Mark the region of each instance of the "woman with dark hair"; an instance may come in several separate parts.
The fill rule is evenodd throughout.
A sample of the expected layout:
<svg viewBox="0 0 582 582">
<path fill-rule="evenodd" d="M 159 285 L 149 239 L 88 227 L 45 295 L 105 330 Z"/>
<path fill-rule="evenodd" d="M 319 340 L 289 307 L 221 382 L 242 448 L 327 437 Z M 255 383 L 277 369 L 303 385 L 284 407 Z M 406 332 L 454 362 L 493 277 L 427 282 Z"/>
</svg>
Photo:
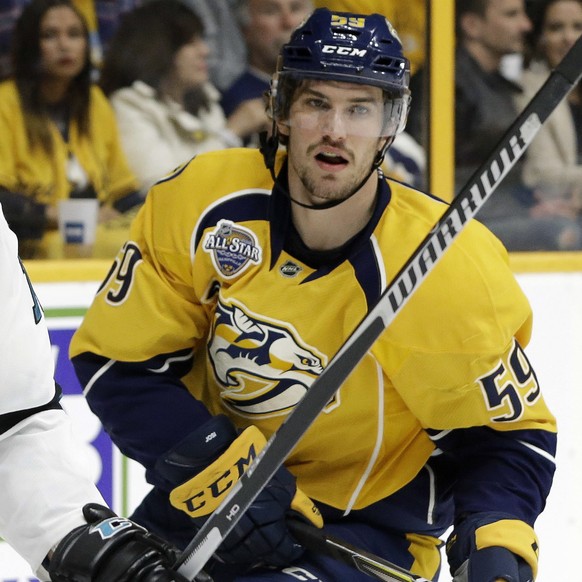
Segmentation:
<svg viewBox="0 0 582 582">
<path fill-rule="evenodd" d="M 144 188 L 148 187 L 168 172 L 198 153 L 241 145 L 246 136 L 266 128 L 267 122 L 262 99 L 258 98 L 241 105 L 227 120 L 219 103 L 219 91 L 209 82 L 208 63 L 209 49 L 203 38 L 203 25 L 195 13 L 178 0 L 157 0 L 145 4 L 124 15 L 106 53 L 101 78 L 101 85 L 114 107 L 122 141 L 129 163 Z"/>
<path fill-rule="evenodd" d="M 142 201 L 137 181 L 128 166 L 119 140 L 114 113 L 102 92 L 92 81 L 87 25 L 70 0 L 34 0 L 26 6 L 17 22 L 13 37 L 13 77 L 0 84 L 0 199 L 8 222 L 19 238 L 21 257 L 38 258 L 59 256 L 57 229 L 57 202 L 67 198 L 96 198 L 101 202 L 100 221 L 104 222 Z"/>
<path fill-rule="evenodd" d="M 528 149 L 524 167 L 524 180 L 535 192 L 537 203 L 533 210 L 539 214 L 560 216 L 578 222 L 578 244 L 575 248 L 582 248 L 582 87 L 577 86 L 555 110 Z M 524 107 L 549 76 L 550 72 L 562 59 L 582 33 L 582 0 L 538 0 L 531 5 L 530 14 L 533 25 L 531 37 L 531 60 L 525 70 L 522 81 L 524 92 L 518 103 Z"/>
</svg>

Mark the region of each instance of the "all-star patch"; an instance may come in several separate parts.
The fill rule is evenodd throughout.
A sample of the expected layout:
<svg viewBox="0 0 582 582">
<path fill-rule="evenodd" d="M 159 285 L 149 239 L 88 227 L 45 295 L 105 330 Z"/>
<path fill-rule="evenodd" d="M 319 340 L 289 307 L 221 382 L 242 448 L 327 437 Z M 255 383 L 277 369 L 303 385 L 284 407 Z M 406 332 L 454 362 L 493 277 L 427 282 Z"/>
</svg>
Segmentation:
<svg viewBox="0 0 582 582">
<path fill-rule="evenodd" d="M 216 269 L 226 278 L 231 278 L 240 274 L 252 264 L 259 264 L 262 259 L 262 249 L 258 244 L 256 236 L 250 229 L 243 227 L 228 220 L 221 220 L 213 231 L 205 236 L 203 247 L 211 256 Z"/>
<path fill-rule="evenodd" d="M 296 276 L 302 271 L 302 267 L 291 261 L 286 261 L 280 268 L 280 273 L 285 277 L 291 278 Z"/>
</svg>

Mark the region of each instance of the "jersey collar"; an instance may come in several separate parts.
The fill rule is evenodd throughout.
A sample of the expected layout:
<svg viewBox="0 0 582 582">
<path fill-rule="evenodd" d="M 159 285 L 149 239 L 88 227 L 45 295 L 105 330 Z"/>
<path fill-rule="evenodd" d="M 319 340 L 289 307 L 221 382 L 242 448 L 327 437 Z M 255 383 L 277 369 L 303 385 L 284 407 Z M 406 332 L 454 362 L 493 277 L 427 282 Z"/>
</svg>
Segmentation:
<svg viewBox="0 0 582 582">
<path fill-rule="evenodd" d="M 285 248 L 285 244 L 291 225 L 291 202 L 288 195 L 288 162 L 285 160 L 274 184 L 270 198 L 269 213 L 271 247 L 272 251 L 270 269 L 274 267 L 281 253 Z M 352 239 L 341 259 L 319 267 L 318 272 L 320 276 L 332 270 L 339 264 L 350 257 L 361 248 L 362 244 L 367 244 L 380 219 L 389 203 L 391 196 L 390 187 L 380 170 L 378 176 L 377 202 L 372 217 L 364 229 Z"/>
</svg>

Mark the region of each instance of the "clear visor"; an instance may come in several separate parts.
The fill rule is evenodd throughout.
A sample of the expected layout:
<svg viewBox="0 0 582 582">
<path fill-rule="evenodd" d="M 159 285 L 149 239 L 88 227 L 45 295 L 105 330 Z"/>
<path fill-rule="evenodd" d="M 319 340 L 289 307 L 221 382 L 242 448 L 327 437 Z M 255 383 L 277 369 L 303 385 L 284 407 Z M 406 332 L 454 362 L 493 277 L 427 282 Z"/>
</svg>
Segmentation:
<svg viewBox="0 0 582 582">
<path fill-rule="evenodd" d="M 409 95 L 385 100 L 382 107 L 364 102 L 336 106 L 321 100 L 309 98 L 305 99 L 301 98 L 292 106 L 288 119 L 278 120 L 290 128 L 294 127 L 304 130 L 326 132 L 339 135 L 376 138 L 393 136 L 403 131 L 408 113 Z"/>
</svg>

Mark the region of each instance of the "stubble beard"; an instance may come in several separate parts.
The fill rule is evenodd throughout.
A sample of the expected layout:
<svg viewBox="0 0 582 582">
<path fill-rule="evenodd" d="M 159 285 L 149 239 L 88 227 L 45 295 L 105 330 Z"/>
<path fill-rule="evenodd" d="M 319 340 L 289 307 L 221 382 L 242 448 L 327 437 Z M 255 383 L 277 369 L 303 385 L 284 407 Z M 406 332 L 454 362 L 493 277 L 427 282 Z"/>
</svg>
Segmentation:
<svg viewBox="0 0 582 582">
<path fill-rule="evenodd" d="M 346 157 L 350 160 L 350 164 L 354 169 L 350 176 L 342 177 L 343 172 L 323 174 L 317 169 L 312 167 L 308 164 L 303 165 L 297 158 L 293 164 L 293 168 L 305 191 L 307 203 L 316 205 L 331 202 L 341 202 L 348 199 L 354 194 L 356 189 L 362 186 L 362 181 L 372 170 L 372 162 L 369 167 L 354 163 L 354 157 L 346 151 Z M 307 157 L 311 157 L 316 146 L 313 146 L 307 149 Z M 369 155 L 375 155 L 378 151 L 374 149 Z M 289 149 L 292 144 L 287 144 Z M 368 156 L 364 155 L 363 160 Z"/>
<path fill-rule="evenodd" d="M 298 174 L 301 182 L 310 198 L 310 202 L 316 204 L 331 201 L 340 201 L 349 198 L 353 191 L 357 186 L 359 182 L 357 179 L 353 178 L 346 182 L 339 183 L 334 177 L 325 177 L 317 178 L 305 168 L 301 168 Z"/>
</svg>

